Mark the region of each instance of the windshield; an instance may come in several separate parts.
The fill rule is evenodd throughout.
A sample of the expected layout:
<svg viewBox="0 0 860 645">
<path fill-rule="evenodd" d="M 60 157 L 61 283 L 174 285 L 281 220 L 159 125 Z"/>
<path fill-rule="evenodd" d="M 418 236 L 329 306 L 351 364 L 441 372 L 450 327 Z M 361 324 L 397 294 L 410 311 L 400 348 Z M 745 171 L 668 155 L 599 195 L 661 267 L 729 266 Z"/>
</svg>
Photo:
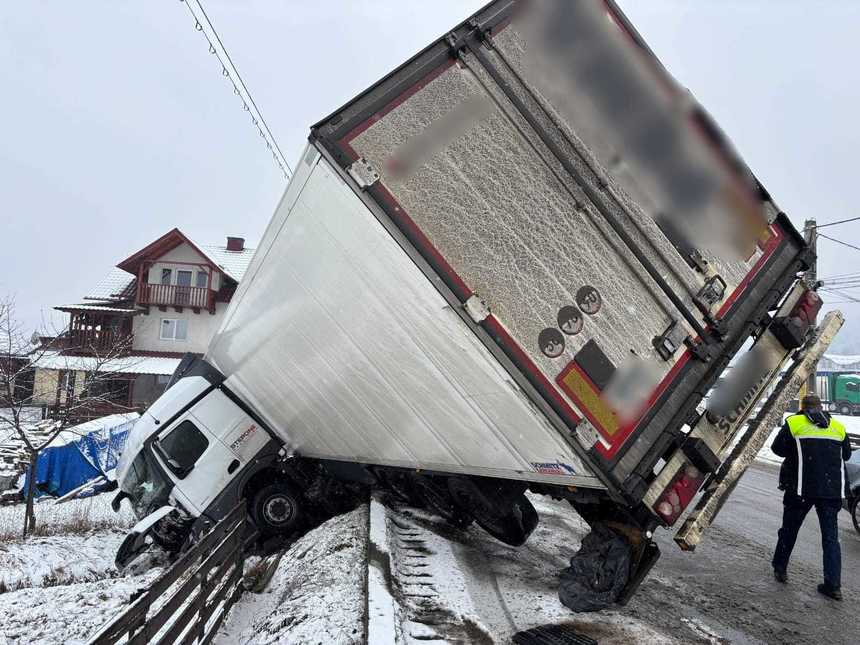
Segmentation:
<svg viewBox="0 0 860 645">
<path fill-rule="evenodd" d="M 158 508 L 168 503 L 168 495 L 173 483 L 164 477 L 154 462 L 154 458 L 148 449 L 144 449 L 137 456 L 131 464 L 122 480 L 122 489 L 128 496 L 137 519 L 141 519 Z"/>
</svg>

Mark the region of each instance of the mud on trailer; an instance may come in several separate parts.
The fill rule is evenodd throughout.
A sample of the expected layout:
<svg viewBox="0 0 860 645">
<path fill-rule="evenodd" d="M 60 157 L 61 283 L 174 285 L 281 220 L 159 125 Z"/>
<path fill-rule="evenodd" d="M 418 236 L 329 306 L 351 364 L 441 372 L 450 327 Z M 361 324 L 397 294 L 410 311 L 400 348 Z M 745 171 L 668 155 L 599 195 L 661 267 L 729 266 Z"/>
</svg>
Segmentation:
<svg viewBox="0 0 860 645">
<path fill-rule="evenodd" d="M 804 241 L 700 106 L 671 79 L 614 3 L 527 3 L 495 1 L 318 124 L 204 360 L 183 362 L 176 382 L 138 422 L 119 471 L 120 497 L 128 497 L 143 523 L 127 540 L 118 560 L 134 556 L 150 531 L 163 543 L 177 545 L 247 497 L 253 522 L 263 536 L 290 533 L 350 506 L 366 486 L 379 486 L 436 511 L 458 527 L 475 523 L 505 543 L 522 544 L 539 521 L 525 491 L 567 499 L 595 531 L 621 544 L 626 563 L 615 570 L 609 602 L 627 599 L 660 554 L 650 538 L 655 528 L 672 526 L 710 475 L 725 464 L 728 447 L 760 397 L 810 331 L 821 300 L 798 279 L 812 257 Z M 701 403 L 730 360 L 751 337 L 753 347 L 708 411 Z M 590 566 L 603 556 L 585 549 L 576 557 Z"/>
</svg>

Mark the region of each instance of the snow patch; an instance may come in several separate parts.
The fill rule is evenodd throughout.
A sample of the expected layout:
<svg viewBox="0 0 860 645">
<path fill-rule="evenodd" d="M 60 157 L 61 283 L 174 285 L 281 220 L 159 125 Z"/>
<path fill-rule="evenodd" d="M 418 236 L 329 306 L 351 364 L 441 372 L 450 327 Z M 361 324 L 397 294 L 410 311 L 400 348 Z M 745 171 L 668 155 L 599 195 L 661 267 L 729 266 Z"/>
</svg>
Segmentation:
<svg viewBox="0 0 860 645">
<path fill-rule="evenodd" d="M 42 536 L 75 533 L 84 533 L 94 530 L 117 529 L 124 530 L 133 526 L 136 521 L 128 506 L 122 505 L 119 512 L 115 513 L 110 506 L 114 493 L 107 493 L 82 499 L 71 500 L 57 505 L 52 498 L 47 497 L 39 498 L 33 506 L 36 517 L 36 534 Z M 20 503 L 13 505 L 0 507 L 0 542 L 10 542 L 20 539 L 26 504 Z"/>
<path fill-rule="evenodd" d="M 246 644 L 301 643 L 340 644 L 365 643 L 368 519 L 367 505 L 353 511 L 331 519 L 297 540 L 284 555 L 267 589 L 261 594 L 246 593 L 232 609 L 226 623 L 220 630 L 215 642 L 223 645 Z"/>
<path fill-rule="evenodd" d="M 34 587 L 44 587 L 116 577 L 118 573 L 114 564 L 114 556 L 125 535 L 121 530 L 95 532 L 85 535 L 76 535 L 41 537 L 33 537 L 26 540 L 0 545 L 0 586 L 10 590 Z"/>
<path fill-rule="evenodd" d="M 0 594 L 0 634 L 6 637 L 7 645 L 83 645 L 108 620 L 122 610 L 136 590 L 148 586 L 160 571 L 153 571 L 141 576 L 85 582 L 47 588 L 36 587 Z"/>
</svg>

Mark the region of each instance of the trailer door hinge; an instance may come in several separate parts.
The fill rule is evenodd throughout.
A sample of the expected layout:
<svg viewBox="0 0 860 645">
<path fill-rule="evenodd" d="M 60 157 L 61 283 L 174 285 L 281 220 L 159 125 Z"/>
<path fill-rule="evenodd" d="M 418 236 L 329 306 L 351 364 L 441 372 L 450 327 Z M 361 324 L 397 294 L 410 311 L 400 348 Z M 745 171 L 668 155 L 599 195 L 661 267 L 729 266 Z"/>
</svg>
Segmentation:
<svg viewBox="0 0 860 645">
<path fill-rule="evenodd" d="M 478 294 L 474 294 L 468 298 L 464 304 L 465 310 L 475 323 L 481 323 L 491 314 L 490 309 L 483 299 L 482 300 Z"/>
<path fill-rule="evenodd" d="M 721 276 L 714 274 L 708 278 L 703 286 L 694 298 L 694 302 L 701 312 L 706 315 L 710 315 L 713 306 L 722 300 L 726 290 L 727 285 L 725 281 Z"/>
<path fill-rule="evenodd" d="M 670 360 L 677 350 L 685 341 L 689 337 L 684 328 L 679 324 L 678 320 L 672 320 L 667 329 L 659 336 L 653 338 L 652 343 L 657 352 L 664 361 Z"/>
<path fill-rule="evenodd" d="M 359 158 L 346 169 L 350 175 L 362 189 L 369 187 L 380 180 L 380 175 L 368 161 L 363 158 Z"/>
<path fill-rule="evenodd" d="M 702 341 L 697 341 L 688 336 L 684 339 L 684 343 L 688 348 L 693 357 L 706 363 L 711 361 L 711 352 L 707 345 Z"/>
</svg>

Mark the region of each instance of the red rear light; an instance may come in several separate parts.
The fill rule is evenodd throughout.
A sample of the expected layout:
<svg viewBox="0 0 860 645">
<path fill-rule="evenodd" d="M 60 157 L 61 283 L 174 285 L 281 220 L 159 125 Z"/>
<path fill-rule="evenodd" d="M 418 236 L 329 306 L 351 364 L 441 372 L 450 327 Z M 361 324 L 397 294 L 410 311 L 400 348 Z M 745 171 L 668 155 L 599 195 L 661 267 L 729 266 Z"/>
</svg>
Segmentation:
<svg viewBox="0 0 860 645">
<path fill-rule="evenodd" d="M 822 301 L 815 291 L 809 290 L 802 294 L 793 307 L 789 315 L 775 319 L 770 329 L 786 349 L 793 349 L 801 346 L 822 305 Z"/>
<path fill-rule="evenodd" d="M 813 323 L 822 306 L 822 301 L 816 292 L 810 290 L 803 294 L 794 307 L 790 316 L 798 318 L 807 325 Z"/>
<path fill-rule="evenodd" d="M 707 476 L 691 464 L 686 464 L 674 477 L 654 505 L 654 509 L 660 518 L 668 525 L 672 525 L 678 518 L 695 496 Z"/>
</svg>

